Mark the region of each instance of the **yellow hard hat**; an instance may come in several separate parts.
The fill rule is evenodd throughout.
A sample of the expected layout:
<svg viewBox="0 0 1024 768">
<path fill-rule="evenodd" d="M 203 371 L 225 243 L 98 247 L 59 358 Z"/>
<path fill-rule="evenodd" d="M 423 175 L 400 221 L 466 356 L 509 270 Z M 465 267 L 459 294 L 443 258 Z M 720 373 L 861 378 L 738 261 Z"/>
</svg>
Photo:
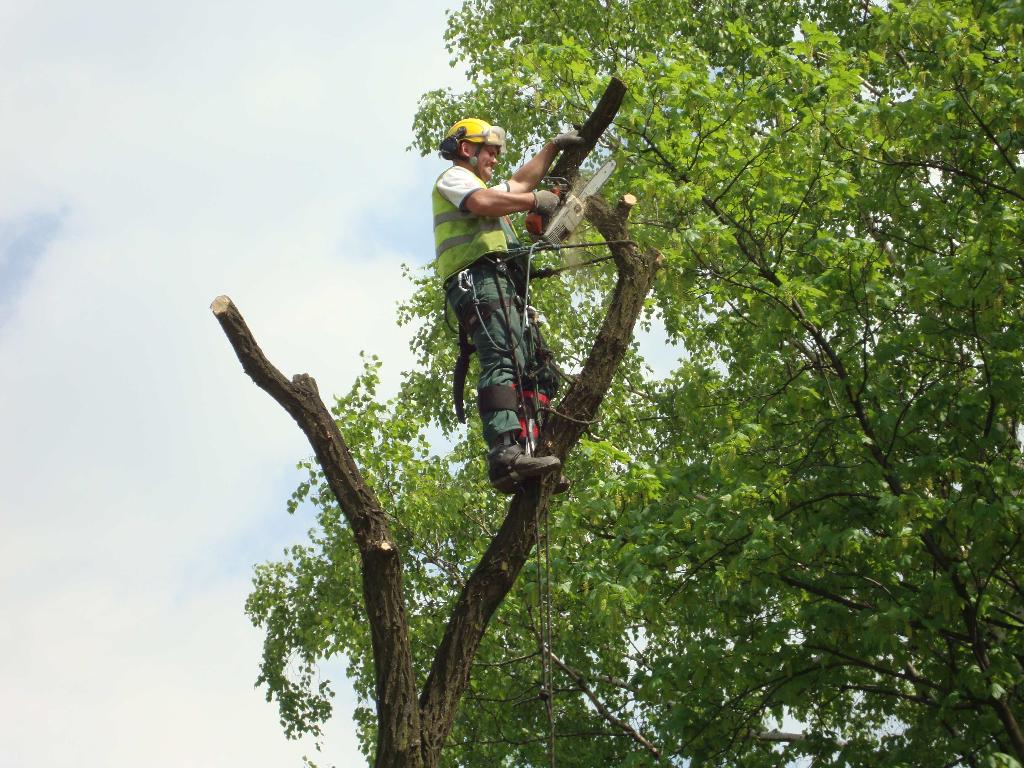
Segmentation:
<svg viewBox="0 0 1024 768">
<path fill-rule="evenodd" d="M 475 143 L 497 146 L 500 151 L 504 151 L 506 142 L 505 130 L 498 126 L 494 126 L 479 118 L 464 118 L 455 123 L 449 130 L 440 146 L 441 156 L 450 160 L 455 159 L 459 142 L 468 141 Z"/>
</svg>

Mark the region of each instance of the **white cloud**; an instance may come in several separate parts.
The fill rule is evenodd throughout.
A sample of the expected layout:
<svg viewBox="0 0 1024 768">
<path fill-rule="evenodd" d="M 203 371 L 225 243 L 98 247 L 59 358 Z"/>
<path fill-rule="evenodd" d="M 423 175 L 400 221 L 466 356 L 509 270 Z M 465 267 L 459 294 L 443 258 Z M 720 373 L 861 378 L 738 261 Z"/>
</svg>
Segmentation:
<svg viewBox="0 0 1024 768">
<path fill-rule="evenodd" d="M 23 661 L 5 672 L 6 722 L 20 724 L 4 740 L 2 757 L 5 765 L 83 765 L 212 766 L 298 764 L 297 754 L 314 752 L 311 743 L 293 744 L 278 736 L 277 712 L 251 684 L 258 659 L 258 638 L 237 611 L 225 611 L 245 584 L 225 582 L 180 603 L 158 590 L 150 590 L 145 601 L 137 600 L 137 588 L 128 584 L 118 591 L 105 584 L 83 583 L 20 608 L 21 638 L 30 637 L 32 648 L 21 647 L 16 639 L 10 647 Z M 354 736 L 342 717 L 336 719 L 325 754 L 344 766 L 355 752 Z M 343 695 L 342 706 L 352 706 Z"/>
<path fill-rule="evenodd" d="M 252 563 L 278 556 L 283 546 L 301 539 L 309 521 L 285 516 L 283 502 L 295 480 L 294 461 L 311 453 L 291 418 L 246 378 L 207 306 L 218 293 L 232 295 L 268 356 L 288 375 L 308 370 L 326 397 L 347 390 L 358 371 L 360 348 L 383 356 L 387 388 L 409 362 L 407 329 L 393 324 L 394 302 L 407 291 L 398 264 L 424 262 L 431 247 L 426 192 L 438 165 L 405 153 L 416 97 L 427 88 L 461 84 L 442 46 L 443 6 L 412 2 L 199 3 L 98 2 L 0 3 L 0 102 L 5 138 L 0 147 L 0 221 L 12 226 L 60 211 L 59 225 L 27 272 L 6 288 L 0 323 L 0 419 L 6 439 L 0 442 L 0 607 L 0 675 L 6 683 L 0 718 L 9 725 L 0 739 L 0 766 L 296 765 L 309 747 L 285 741 L 273 706 L 254 688 L 261 638 L 241 614 Z M 354 764 L 350 698 L 342 695 L 324 763 Z M 391 205 L 422 200 L 416 209 Z"/>
</svg>

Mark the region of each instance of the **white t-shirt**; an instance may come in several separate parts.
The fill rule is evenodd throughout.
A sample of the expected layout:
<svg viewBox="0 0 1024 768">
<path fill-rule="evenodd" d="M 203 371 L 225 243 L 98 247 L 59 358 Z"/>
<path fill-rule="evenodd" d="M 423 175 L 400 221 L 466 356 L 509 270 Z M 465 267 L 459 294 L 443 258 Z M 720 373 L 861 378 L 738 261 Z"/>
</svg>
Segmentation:
<svg viewBox="0 0 1024 768">
<path fill-rule="evenodd" d="M 471 194 L 486 187 L 482 180 L 469 169 L 459 166 L 453 166 L 441 175 L 437 183 L 437 188 L 442 196 L 462 211 L 466 211 L 465 202 Z M 508 182 L 502 182 L 495 187 L 503 187 L 505 191 L 511 191 Z"/>
</svg>

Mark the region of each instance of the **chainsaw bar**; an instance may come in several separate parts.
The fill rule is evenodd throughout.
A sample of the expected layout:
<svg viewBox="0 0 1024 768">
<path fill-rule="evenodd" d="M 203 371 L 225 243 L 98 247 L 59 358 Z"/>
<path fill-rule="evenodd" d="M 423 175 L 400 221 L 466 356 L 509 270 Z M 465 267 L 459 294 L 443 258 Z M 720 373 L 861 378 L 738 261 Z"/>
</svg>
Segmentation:
<svg viewBox="0 0 1024 768">
<path fill-rule="evenodd" d="M 559 245 L 565 242 L 572 234 L 583 220 L 585 209 L 586 200 L 598 192 L 604 185 L 610 177 L 616 166 L 615 160 L 609 160 L 599 168 L 596 172 L 577 193 L 567 192 L 543 233 L 541 238 L 554 245 Z"/>
<path fill-rule="evenodd" d="M 615 160 L 609 160 L 600 167 L 597 171 L 587 182 L 577 195 L 580 199 L 585 200 L 600 190 L 608 180 L 615 169 L 616 165 Z"/>
</svg>

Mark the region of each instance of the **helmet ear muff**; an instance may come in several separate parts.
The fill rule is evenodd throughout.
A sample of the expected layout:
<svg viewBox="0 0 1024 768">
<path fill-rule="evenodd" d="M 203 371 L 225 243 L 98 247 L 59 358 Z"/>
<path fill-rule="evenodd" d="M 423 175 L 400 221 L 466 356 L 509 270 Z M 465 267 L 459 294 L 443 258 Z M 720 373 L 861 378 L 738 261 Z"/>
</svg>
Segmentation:
<svg viewBox="0 0 1024 768">
<path fill-rule="evenodd" d="M 443 140 L 439 147 L 440 153 L 443 159 L 450 160 L 455 160 L 458 155 L 458 151 L 459 143 L 467 133 L 466 127 L 460 127 L 457 131 Z"/>
</svg>

